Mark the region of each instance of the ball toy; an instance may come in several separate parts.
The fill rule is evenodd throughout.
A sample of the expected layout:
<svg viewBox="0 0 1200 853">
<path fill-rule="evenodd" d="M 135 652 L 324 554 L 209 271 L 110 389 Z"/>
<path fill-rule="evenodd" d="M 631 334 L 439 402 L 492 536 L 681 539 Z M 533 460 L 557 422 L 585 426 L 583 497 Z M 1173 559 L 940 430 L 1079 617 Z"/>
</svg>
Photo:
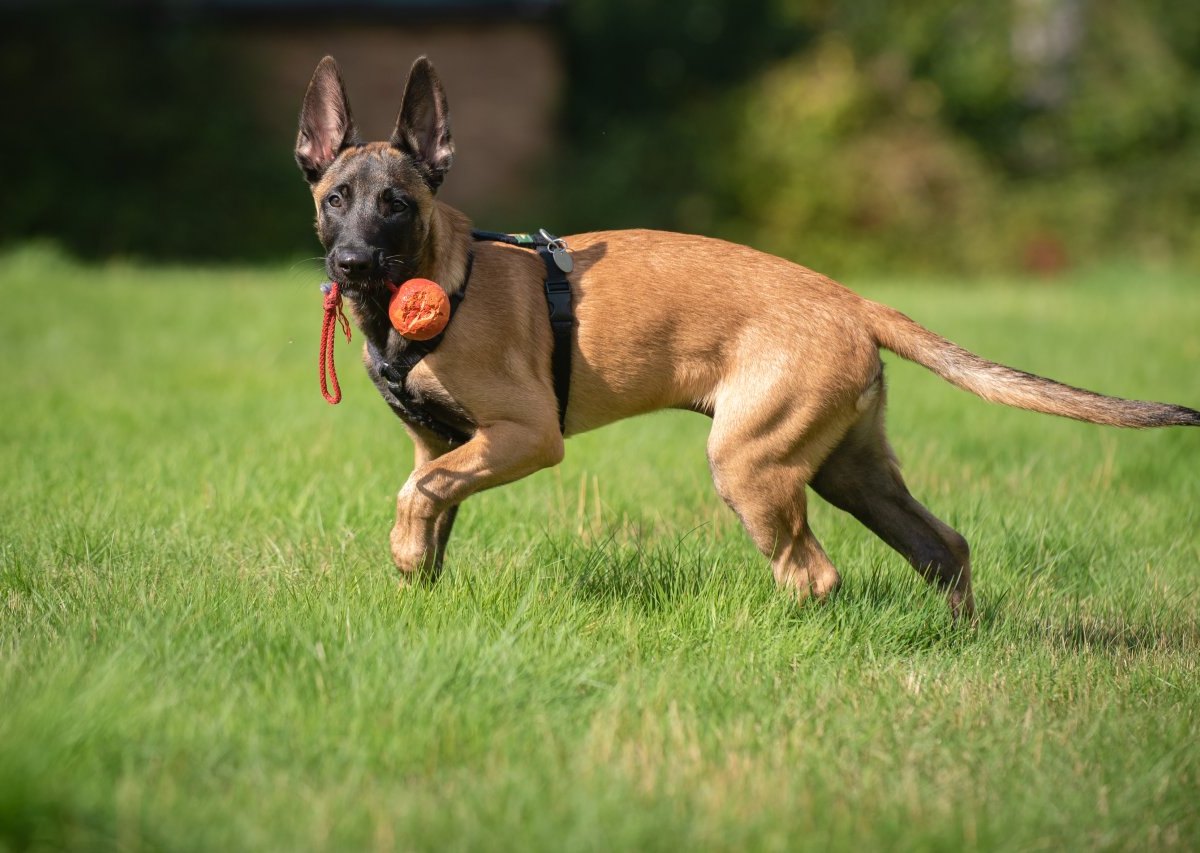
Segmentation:
<svg viewBox="0 0 1200 853">
<path fill-rule="evenodd" d="M 405 338 L 417 341 L 429 340 L 442 332 L 448 324 L 450 317 L 450 303 L 445 291 L 436 283 L 427 279 L 415 278 L 407 281 L 393 292 L 389 305 L 389 316 L 394 328 Z"/>
</svg>

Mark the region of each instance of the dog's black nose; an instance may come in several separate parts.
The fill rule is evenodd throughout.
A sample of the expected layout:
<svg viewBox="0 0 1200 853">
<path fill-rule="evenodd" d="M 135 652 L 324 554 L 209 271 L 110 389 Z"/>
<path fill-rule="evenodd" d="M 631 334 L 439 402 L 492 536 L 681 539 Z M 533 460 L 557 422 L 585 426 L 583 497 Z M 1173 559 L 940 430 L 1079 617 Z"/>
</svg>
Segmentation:
<svg viewBox="0 0 1200 853">
<path fill-rule="evenodd" d="M 374 265 L 374 254 L 366 248 L 342 248 L 335 251 L 333 259 L 336 267 L 339 271 L 349 278 L 363 277 L 370 274 Z"/>
</svg>

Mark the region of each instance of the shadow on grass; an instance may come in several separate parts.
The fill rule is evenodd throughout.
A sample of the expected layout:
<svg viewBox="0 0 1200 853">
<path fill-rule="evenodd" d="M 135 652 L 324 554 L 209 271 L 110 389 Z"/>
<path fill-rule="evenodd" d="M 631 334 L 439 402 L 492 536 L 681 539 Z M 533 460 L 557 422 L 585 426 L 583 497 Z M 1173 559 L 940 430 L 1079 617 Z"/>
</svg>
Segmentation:
<svg viewBox="0 0 1200 853">
<path fill-rule="evenodd" d="M 799 632 L 830 639 L 839 648 L 885 649 L 901 654 L 976 642 L 980 632 L 952 619 L 943 596 L 923 583 L 905 566 L 894 571 L 881 565 L 850 579 L 826 600 L 797 602 L 776 586 L 766 560 L 741 548 L 695 539 L 650 546 L 638 539 L 621 540 L 616 533 L 596 544 L 546 539 L 538 555 L 542 564 L 555 566 L 553 573 L 563 592 L 585 602 L 607 608 L 623 608 L 648 617 L 669 612 L 700 614 L 705 618 L 696 624 L 753 624 L 766 631 Z M 983 624 L 994 622 L 994 616 L 986 612 Z"/>
<path fill-rule="evenodd" d="M 646 615 L 699 607 L 720 613 L 748 607 L 763 609 L 765 619 L 784 629 L 815 629 L 837 637 L 840 643 L 879 643 L 896 653 L 967 647 L 980 644 L 1008 644 L 1029 649 L 1045 648 L 1104 655 L 1200 652 L 1200 628 L 1184 601 L 1149 612 L 1137 605 L 1123 611 L 1119 603 L 1097 603 L 1091 613 L 1066 599 L 1030 601 L 1007 590 L 985 592 L 977 599 L 978 611 L 974 624 L 953 621 L 941 593 L 916 577 L 907 566 L 883 560 L 847 576 L 844 584 L 826 601 L 794 604 L 776 589 L 765 561 L 723 544 L 688 539 L 649 545 L 638 539 L 622 541 L 615 532 L 596 544 L 546 539 L 536 556 L 541 564 L 557 566 L 553 573 L 567 593 L 589 603 L 627 608 Z"/>
<path fill-rule="evenodd" d="M 1089 615 L 1073 614 L 1061 619 L 1048 618 L 1029 620 L 1018 616 L 1003 619 L 1006 631 L 1042 644 L 1074 651 L 1104 654 L 1117 654 L 1163 652 L 1174 654 L 1200 654 L 1200 630 L 1194 620 L 1189 624 L 1180 624 L 1176 621 L 1154 617 L 1140 619 L 1124 614 L 1115 613 L 1106 615 Z"/>
<path fill-rule="evenodd" d="M 1035 600 L 1016 594 L 1011 589 L 985 594 L 982 598 L 977 630 L 997 642 L 1007 642 L 1026 647 L 1040 647 L 1106 655 L 1161 652 L 1175 654 L 1200 653 L 1200 626 L 1193 606 L 1185 599 L 1159 602 L 1158 609 L 1148 610 L 1143 602 L 1127 602 L 1129 609 L 1121 610 L 1122 602 L 1070 599 L 1052 596 Z"/>
<path fill-rule="evenodd" d="M 10 748 L 29 749 L 27 754 L 9 752 L 0 771 L 0 850 L 125 850 L 135 846 L 163 850 L 168 847 L 143 820 L 133 814 L 123 817 L 113 811 L 111 798 L 81 791 L 77 780 L 61 766 L 52 768 L 34 745 L 9 744 Z M 69 756 L 56 756 L 66 764 Z"/>
<path fill-rule="evenodd" d="M 88 812 L 72 803 L 47 800 L 31 801 L 27 795 L 20 803 L 22 808 L 9 808 L 0 813 L 0 848 L 8 850 L 69 849 L 115 850 L 122 849 L 118 839 L 118 834 L 111 816 L 100 812 Z"/>
<path fill-rule="evenodd" d="M 636 539 L 626 544 L 617 543 L 617 533 L 610 533 L 604 540 L 589 546 L 575 540 L 567 542 L 545 539 L 547 561 L 566 567 L 566 579 L 573 594 L 586 601 L 631 606 L 646 612 L 656 612 L 673 607 L 684 601 L 700 597 L 713 587 L 713 576 L 729 576 L 716 549 L 696 542 L 688 543 L 685 537 L 670 545 L 648 546 Z"/>
</svg>

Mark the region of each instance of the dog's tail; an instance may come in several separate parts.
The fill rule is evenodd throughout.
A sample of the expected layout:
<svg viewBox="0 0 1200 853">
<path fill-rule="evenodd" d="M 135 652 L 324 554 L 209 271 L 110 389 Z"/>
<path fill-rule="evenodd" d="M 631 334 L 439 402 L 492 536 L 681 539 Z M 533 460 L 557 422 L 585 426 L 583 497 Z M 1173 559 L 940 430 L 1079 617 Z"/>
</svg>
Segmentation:
<svg viewBox="0 0 1200 853">
<path fill-rule="evenodd" d="M 1110 397 L 1071 386 L 988 361 L 929 331 L 898 311 L 877 303 L 869 303 L 875 338 L 879 345 L 930 370 L 949 382 L 986 400 L 1024 409 L 1100 424 L 1139 428 L 1159 427 L 1177 425 L 1200 426 L 1200 412 L 1183 406 Z"/>
</svg>

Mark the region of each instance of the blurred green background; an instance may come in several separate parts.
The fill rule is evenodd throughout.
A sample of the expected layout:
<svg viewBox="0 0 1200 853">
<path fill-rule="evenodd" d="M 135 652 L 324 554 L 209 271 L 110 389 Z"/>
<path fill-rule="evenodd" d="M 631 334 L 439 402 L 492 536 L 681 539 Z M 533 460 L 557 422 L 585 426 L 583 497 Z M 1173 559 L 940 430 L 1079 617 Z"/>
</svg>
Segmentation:
<svg viewBox="0 0 1200 853">
<path fill-rule="evenodd" d="M 837 276 L 859 271 L 1027 271 L 1046 273 L 1111 259 L 1200 268 L 1200 15 L 1193 4 L 1151 0 L 1004 0 L 902 4 L 871 0 L 568 0 L 564 2 L 239 0 L 69 4 L 0 1 L 0 73 L 4 82 L 7 203 L 0 207 L 0 246 L 46 238 L 79 256 L 269 261 L 315 254 L 309 198 L 291 158 L 295 116 L 307 76 L 322 54 L 333 51 L 346 68 L 352 103 L 371 136 L 386 136 L 409 63 L 426 51 L 444 73 L 458 135 L 459 161 L 445 191 L 483 226 L 514 230 L 544 225 L 562 233 L 594 228 L 645 226 L 707 233 L 753 244 Z"/>
</svg>

